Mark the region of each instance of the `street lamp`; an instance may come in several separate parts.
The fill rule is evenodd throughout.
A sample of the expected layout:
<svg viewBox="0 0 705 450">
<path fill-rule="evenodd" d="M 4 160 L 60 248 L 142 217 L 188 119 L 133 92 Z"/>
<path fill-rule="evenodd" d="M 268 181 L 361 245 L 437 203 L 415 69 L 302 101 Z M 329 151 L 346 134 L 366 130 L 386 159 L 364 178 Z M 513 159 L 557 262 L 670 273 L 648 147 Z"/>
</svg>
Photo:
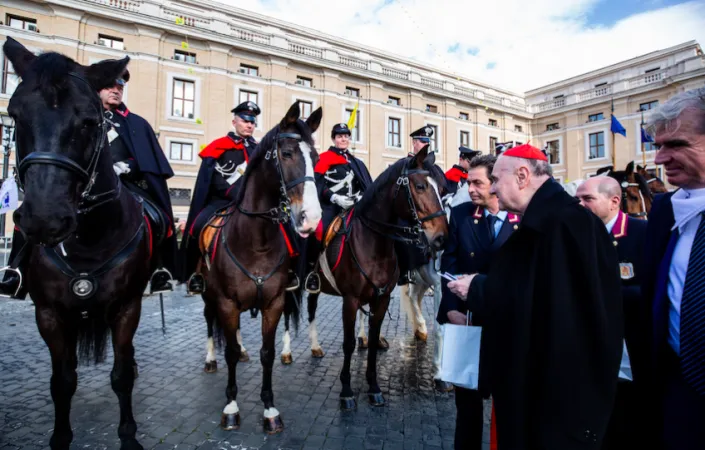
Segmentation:
<svg viewBox="0 0 705 450">
<path fill-rule="evenodd" d="M 3 137 L 2 141 L 3 145 L 3 160 L 2 183 L 8 178 L 10 151 L 11 153 L 10 146 L 12 142 L 12 136 L 14 128 L 14 119 L 8 115 L 2 115 L 2 125 Z M 0 236 L 5 237 L 6 214 L 0 214 Z"/>
</svg>

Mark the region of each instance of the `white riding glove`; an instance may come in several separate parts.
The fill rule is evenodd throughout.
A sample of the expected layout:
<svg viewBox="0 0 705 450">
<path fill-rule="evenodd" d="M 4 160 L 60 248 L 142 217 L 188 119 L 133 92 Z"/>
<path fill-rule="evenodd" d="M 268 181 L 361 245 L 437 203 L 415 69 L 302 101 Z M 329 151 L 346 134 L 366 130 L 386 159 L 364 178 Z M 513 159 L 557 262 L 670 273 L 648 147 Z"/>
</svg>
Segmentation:
<svg viewBox="0 0 705 450">
<path fill-rule="evenodd" d="M 128 164 L 124 162 L 120 161 L 113 164 L 113 168 L 117 176 L 121 176 L 121 175 L 130 173 L 130 168 Z"/>
<path fill-rule="evenodd" d="M 331 201 L 339 206 L 344 209 L 348 209 L 354 205 L 354 200 L 346 196 L 338 195 L 340 194 L 335 194 L 331 197 Z"/>
</svg>

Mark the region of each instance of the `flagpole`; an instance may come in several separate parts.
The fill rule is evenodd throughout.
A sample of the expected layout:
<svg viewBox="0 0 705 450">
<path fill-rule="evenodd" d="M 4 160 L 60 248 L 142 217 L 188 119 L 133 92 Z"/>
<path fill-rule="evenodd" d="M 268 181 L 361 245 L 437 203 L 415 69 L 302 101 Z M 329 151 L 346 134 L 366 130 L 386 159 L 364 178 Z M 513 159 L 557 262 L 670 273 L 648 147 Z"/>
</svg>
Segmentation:
<svg viewBox="0 0 705 450">
<path fill-rule="evenodd" d="M 640 127 L 641 127 L 639 140 L 640 138 L 641 142 L 641 145 L 643 164 L 644 169 L 646 170 L 646 160 L 645 147 L 645 143 L 643 137 L 644 133 L 643 129 L 644 123 L 644 113 L 642 109 L 641 116 L 641 123 Z"/>
<path fill-rule="evenodd" d="M 615 139 L 615 135 L 611 125 L 610 130 L 611 128 L 612 140 L 612 162 L 613 170 L 617 170 L 616 161 L 616 156 Z M 611 114 L 610 123 L 612 123 L 612 118 L 614 115 L 614 103 L 612 98 L 611 109 Z"/>
</svg>

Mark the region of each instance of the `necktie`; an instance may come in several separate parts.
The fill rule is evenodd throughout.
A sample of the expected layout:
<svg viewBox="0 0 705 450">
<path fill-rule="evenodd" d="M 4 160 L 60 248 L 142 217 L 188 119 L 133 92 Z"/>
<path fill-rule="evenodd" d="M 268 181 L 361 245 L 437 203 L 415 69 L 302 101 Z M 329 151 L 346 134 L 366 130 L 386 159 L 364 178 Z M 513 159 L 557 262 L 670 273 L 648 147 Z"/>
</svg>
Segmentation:
<svg viewBox="0 0 705 450">
<path fill-rule="evenodd" d="M 491 214 L 488 214 L 487 219 L 491 240 L 493 242 L 495 238 L 495 224 L 497 220 L 497 217 Z"/>
<path fill-rule="evenodd" d="M 685 381 L 701 395 L 705 395 L 705 219 L 701 215 L 701 219 L 691 250 L 681 303 L 680 339 L 681 369 Z"/>
</svg>

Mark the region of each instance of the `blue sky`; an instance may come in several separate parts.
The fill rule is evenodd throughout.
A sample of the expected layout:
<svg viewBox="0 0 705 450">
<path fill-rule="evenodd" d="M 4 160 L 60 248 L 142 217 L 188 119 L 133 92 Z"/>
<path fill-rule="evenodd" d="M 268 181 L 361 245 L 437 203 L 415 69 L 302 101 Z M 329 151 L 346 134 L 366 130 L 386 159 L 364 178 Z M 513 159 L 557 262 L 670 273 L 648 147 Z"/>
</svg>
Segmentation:
<svg viewBox="0 0 705 450">
<path fill-rule="evenodd" d="M 633 15 L 649 11 L 661 9 L 665 7 L 686 3 L 685 1 L 667 0 L 622 0 L 618 1 L 602 0 L 591 9 L 587 14 L 587 22 L 589 26 L 612 26 L 620 20 L 627 18 Z"/>
</svg>

